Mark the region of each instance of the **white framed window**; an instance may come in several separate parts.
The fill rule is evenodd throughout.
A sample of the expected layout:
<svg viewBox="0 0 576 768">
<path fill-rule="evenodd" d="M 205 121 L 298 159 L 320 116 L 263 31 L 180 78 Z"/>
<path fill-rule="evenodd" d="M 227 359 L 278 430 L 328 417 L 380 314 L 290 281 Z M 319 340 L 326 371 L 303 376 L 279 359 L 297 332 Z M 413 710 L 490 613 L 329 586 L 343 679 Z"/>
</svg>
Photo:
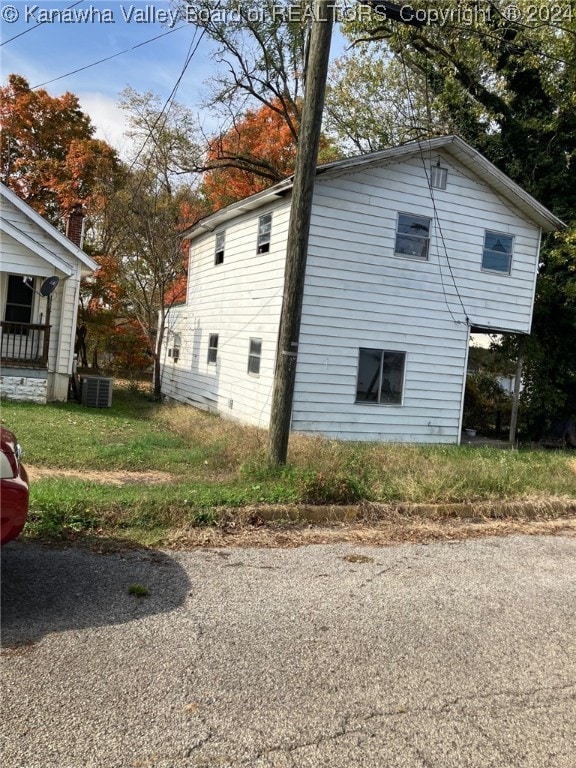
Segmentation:
<svg viewBox="0 0 576 768">
<path fill-rule="evenodd" d="M 208 349 L 208 353 L 207 360 L 208 364 L 216 364 L 217 360 L 218 344 L 218 334 L 210 334 L 209 337 Z"/>
<path fill-rule="evenodd" d="M 359 352 L 356 394 L 356 403 L 367 403 L 395 405 L 402 404 L 403 394 L 406 353 L 402 352 L 369 348 L 360 348 Z"/>
<path fill-rule="evenodd" d="M 258 230 L 257 253 L 266 253 L 270 251 L 271 230 L 272 214 L 268 213 L 259 217 Z"/>
<path fill-rule="evenodd" d="M 215 238 L 215 249 L 214 264 L 217 265 L 224 263 L 225 239 L 225 230 L 220 230 L 222 231 L 217 232 Z"/>
<path fill-rule="evenodd" d="M 500 273 L 510 274 L 512 262 L 513 237 L 509 235 L 492 231 L 486 231 L 485 233 L 483 253 L 482 258 L 482 269 L 488 271 L 494 271 Z"/>
<path fill-rule="evenodd" d="M 257 375 L 260 373 L 260 369 L 262 346 L 262 340 L 257 338 L 250 338 L 249 344 L 248 367 L 247 369 L 249 374 Z"/>
<path fill-rule="evenodd" d="M 173 334 L 172 341 L 172 346 L 168 350 L 168 357 L 173 359 L 173 362 L 178 362 L 180 356 L 181 338 L 180 334 Z"/>
<path fill-rule="evenodd" d="M 447 181 L 447 177 L 448 169 L 437 164 L 431 167 L 430 172 L 430 187 L 444 190 L 446 189 Z"/>
<path fill-rule="evenodd" d="M 395 254 L 425 260 L 428 258 L 431 219 L 426 217 L 403 213 L 398 213 L 395 247 Z"/>
</svg>

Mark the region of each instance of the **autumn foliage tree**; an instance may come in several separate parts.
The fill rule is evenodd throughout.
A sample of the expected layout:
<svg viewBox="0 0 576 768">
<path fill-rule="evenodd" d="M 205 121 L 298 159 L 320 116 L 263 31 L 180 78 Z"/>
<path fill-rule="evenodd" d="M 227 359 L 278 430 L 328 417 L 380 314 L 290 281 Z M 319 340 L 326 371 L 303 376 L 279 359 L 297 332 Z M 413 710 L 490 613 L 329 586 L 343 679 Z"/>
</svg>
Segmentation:
<svg viewBox="0 0 576 768">
<path fill-rule="evenodd" d="M 297 143 L 291 126 L 286 121 L 281 110 L 264 105 L 257 109 L 249 109 L 228 132 L 210 141 L 207 152 L 206 170 L 200 189 L 209 207 L 214 210 L 263 190 L 292 174 L 295 166 Z M 318 162 L 327 162 L 337 158 L 337 151 L 327 138 L 322 136 Z M 298 125 L 298 115 L 293 115 L 293 124 Z"/>
<path fill-rule="evenodd" d="M 0 166 L 1 180 L 21 198 L 53 224 L 61 227 L 69 212 L 80 204 L 88 214 L 101 204 L 102 180 L 109 179 L 118 171 L 119 163 L 115 150 L 104 142 L 94 138 L 95 129 L 88 116 L 80 108 L 78 98 L 70 92 L 54 98 L 43 89 L 31 89 L 27 81 L 19 75 L 11 74 L 6 85 L 0 89 Z"/>
</svg>

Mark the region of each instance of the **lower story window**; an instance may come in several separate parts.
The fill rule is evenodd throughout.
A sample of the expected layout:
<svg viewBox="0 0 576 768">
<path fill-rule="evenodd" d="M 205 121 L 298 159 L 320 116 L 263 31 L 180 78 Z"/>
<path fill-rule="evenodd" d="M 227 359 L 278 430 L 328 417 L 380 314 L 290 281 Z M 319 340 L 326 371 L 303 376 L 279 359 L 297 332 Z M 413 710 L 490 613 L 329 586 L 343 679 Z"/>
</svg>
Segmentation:
<svg viewBox="0 0 576 768">
<path fill-rule="evenodd" d="M 260 367 L 262 344 L 261 339 L 251 338 L 250 341 L 248 363 L 248 373 L 255 374 L 260 374 Z"/>
<path fill-rule="evenodd" d="M 217 360 L 218 344 L 218 334 L 209 334 L 208 354 L 207 361 L 210 364 L 216 364 Z"/>
<path fill-rule="evenodd" d="M 406 352 L 402 352 L 365 348 L 360 348 L 359 353 L 358 371 L 356 395 L 356 402 L 365 402 L 383 404 L 402 404 Z"/>
</svg>

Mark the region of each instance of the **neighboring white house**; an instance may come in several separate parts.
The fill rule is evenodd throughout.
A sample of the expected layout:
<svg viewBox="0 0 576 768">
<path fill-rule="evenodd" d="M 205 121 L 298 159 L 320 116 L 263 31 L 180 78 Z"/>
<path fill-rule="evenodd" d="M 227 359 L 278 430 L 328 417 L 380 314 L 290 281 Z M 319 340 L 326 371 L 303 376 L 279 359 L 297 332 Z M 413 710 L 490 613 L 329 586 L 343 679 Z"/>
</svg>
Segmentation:
<svg viewBox="0 0 576 768">
<path fill-rule="evenodd" d="M 42 402 L 67 399 L 69 382 L 73 364 L 80 281 L 96 269 L 97 263 L 4 185 L 0 185 L 1 202 L 0 221 L 0 278 L 1 358 L 0 394 L 8 399 Z M 50 297 L 43 296 L 50 283 L 46 279 L 55 277 L 60 278 Z"/>
<path fill-rule="evenodd" d="M 541 233 L 561 228 L 563 223 L 457 136 L 448 136 L 319 166 L 315 183 L 292 417 L 292 431 L 342 439 L 456 444 L 460 438 L 470 332 L 530 333 Z M 162 392 L 172 399 L 204 407 L 247 423 L 268 428 L 282 296 L 292 179 L 204 218 L 186 233 L 190 246 L 187 302 L 170 311 L 168 341 L 162 369 Z"/>
</svg>

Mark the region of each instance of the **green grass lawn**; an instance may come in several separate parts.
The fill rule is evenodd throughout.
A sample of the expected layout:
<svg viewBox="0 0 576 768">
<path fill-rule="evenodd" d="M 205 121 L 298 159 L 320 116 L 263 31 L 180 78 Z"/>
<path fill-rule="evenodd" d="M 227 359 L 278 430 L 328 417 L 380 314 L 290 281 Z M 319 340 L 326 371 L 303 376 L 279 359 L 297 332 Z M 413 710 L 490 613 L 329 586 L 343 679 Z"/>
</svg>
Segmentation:
<svg viewBox="0 0 576 768">
<path fill-rule="evenodd" d="M 492 448 L 345 443 L 321 438 L 291 437 L 288 465 L 281 469 L 269 468 L 266 458 L 266 432 L 241 425 L 189 407 L 155 403 L 135 388 L 116 388 L 110 409 L 88 409 L 74 403 L 40 405 L 2 402 L 1 421 L 17 433 L 28 466 L 95 472 L 136 471 L 171 473 L 171 481 L 160 484 L 130 484 L 120 486 L 98 481 L 93 477 L 42 478 L 32 483 L 29 534 L 58 535 L 64 531 L 106 531 L 124 529 L 157 532 L 177 527 L 217 522 L 224 510 L 259 504 L 328 503 L 338 504 L 365 501 L 385 503 L 441 503 L 558 498 L 576 498 L 576 457 L 573 452 L 532 450 L 506 451 Z"/>
</svg>

